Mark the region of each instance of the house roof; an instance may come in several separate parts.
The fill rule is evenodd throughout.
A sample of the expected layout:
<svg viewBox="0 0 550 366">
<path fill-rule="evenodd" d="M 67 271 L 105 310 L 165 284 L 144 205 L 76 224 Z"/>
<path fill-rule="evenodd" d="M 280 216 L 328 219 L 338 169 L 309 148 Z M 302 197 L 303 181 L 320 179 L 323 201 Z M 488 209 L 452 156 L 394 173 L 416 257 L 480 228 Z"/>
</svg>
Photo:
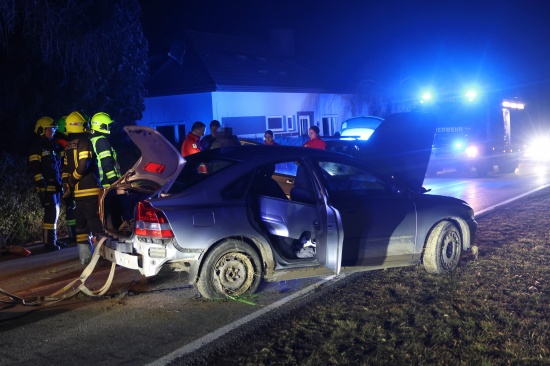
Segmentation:
<svg viewBox="0 0 550 366">
<path fill-rule="evenodd" d="M 183 40 L 174 47 L 169 55 L 156 57 L 150 61 L 151 74 L 146 83 L 149 97 L 219 91 L 251 91 L 274 92 L 321 92 L 325 91 L 314 74 L 298 63 L 293 55 L 283 55 L 274 51 L 253 37 L 215 34 L 191 31 L 186 31 Z"/>
</svg>

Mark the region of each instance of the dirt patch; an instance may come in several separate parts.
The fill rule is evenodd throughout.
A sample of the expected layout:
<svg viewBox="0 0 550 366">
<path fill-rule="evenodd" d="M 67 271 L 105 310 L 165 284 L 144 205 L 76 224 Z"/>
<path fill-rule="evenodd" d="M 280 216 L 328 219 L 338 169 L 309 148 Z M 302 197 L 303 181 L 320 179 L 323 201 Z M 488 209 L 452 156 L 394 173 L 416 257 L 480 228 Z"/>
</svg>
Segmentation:
<svg viewBox="0 0 550 366">
<path fill-rule="evenodd" d="M 274 321 L 264 322 L 260 328 L 239 337 L 225 347 L 197 358 L 178 361 L 173 364 L 302 365 L 550 365 L 550 313 L 548 306 L 550 299 L 550 190 L 544 190 L 538 193 L 478 218 L 479 228 L 475 244 L 480 248 L 477 258 L 471 253 L 464 253 L 458 271 L 449 275 L 433 275 L 426 273 L 422 266 L 376 271 L 351 276 L 313 301 Z"/>
</svg>

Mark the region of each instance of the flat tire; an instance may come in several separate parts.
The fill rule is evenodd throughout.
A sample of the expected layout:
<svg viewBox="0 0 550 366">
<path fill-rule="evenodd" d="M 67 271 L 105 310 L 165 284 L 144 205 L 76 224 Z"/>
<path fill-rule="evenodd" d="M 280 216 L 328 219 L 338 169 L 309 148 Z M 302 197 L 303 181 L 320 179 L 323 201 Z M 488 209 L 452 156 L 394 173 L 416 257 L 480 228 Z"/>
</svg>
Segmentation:
<svg viewBox="0 0 550 366">
<path fill-rule="evenodd" d="M 423 263 L 427 272 L 437 274 L 445 273 L 454 271 L 458 265 L 460 259 L 462 248 L 462 237 L 460 232 L 456 225 L 449 221 L 445 220 L 438 223 L 431 231 L 428 237 L 425 248 L 423 258 Z"/>
<path fill-rule="evenodd" d="M 230 239 L 221 243 L 208 254 L 202 265 L 197 283 L 197 287 L 202 296 L 209 299 L 219 299 L 255 293 L 262 279 L 261 261 L 256 251 L 248 244 L 238 240 Z"/>
</svg>

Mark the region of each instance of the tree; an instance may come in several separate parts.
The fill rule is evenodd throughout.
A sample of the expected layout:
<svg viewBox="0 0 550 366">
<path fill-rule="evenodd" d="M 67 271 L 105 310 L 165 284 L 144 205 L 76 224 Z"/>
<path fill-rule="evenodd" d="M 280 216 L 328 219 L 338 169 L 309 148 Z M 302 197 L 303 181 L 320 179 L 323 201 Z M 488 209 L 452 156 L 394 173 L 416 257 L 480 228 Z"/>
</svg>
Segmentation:
<svg viewBox="0 0 550 366">
<path fill-rule="evenodd" d="M 34 1 L 0 0 L 0 75 L 3 81 L 0 91 L 0 124 L 11 127 L 9 137 L 5 134 L 0 137 L 1 150 L 20 150 L 29 136 L 36 119 L 46 115 L 56 119 L 78 109 L 89 115 L 99 111 L 107 112 L 121 125 L 131 124 L 140 118 L 144 107 L 143 99 L 145 95 L 144 81 L 147 76 L 147 57 L 148 45 L 143 33 L 140 20 L 141 10 L 137 0 L 52 0 Z"/>
</svg>

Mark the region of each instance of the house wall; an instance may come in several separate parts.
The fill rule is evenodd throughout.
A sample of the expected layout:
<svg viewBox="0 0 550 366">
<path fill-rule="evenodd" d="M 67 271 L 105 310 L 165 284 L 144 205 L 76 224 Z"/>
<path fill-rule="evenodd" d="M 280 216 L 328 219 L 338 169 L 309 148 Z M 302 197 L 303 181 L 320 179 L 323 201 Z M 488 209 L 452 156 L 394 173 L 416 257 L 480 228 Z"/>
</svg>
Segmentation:
<svg viewBox="0 0 550 366">
<path fill-rule="evenodd" d="M 253 92 L 217 92 L 213 94 L 213 117 L 223 122 L 224 118 L 231 121 L 227 126 L 233 128 L 234 133 L 241 135 L 246 134 L 263 134 L 268 127 L 266 123 L 262 124 L 258 123 L 259 119 L 255 118 L 242 119 L 243 123 L 248 123 L 248 125 L 234 124 L 238 122 L 238 117 L 262 116 L 266 117 L 273 116 L 294 117 L 294 129 L 297 130 L 296 119 L 298 112 L 313 112 L 313 119 L 312 124 L 316 124 L 322 129 L 322 118 L 326 115 L 334 116 L 340 124 L 342 120 L 349 117 L 348 97 L 344 95 L 312 93 L 285 93 Z"/>
<path fill-rule="evenodd" d="M 199 120 L 204 122 L 207 126 L 212 119 L 218 119 L 222 124 L 222 128 L 227 127 L 232 128 L 233 134 L 259 137 L 263 137 L 264 131 L 268 129 L 267 118 L 272 117 L 282 117 L 283 122 L 282 131 L 275 131 L 275 134 L 290 133 L 298 134 L 299 130 L 298 117 L 298 112 L 308 112 L 311 117 L 310 123 L 320 126 L 322 135 L 329 135 L 339 130 L 342 120 L 351 117 L 350 95 L 310 93 L 239 92 L 217 92 L 145 98 L 145 109 L 142 120 L 137 123 L 154 127 L 170 125 L 184 125 L 187 132 L 192 123 Z M 330 117 L 334 126 L 330 126 L 331 131 L 327 131 L 327 122 L 323 123 L 323 117 Z M 178 136 L 184 133 L 180 130 L 179 134 L 175 132 L 175 142 L 183 141 L 184 136 Z M 293 129 L 289 128 L 292 124 Z"/>
</svg>

